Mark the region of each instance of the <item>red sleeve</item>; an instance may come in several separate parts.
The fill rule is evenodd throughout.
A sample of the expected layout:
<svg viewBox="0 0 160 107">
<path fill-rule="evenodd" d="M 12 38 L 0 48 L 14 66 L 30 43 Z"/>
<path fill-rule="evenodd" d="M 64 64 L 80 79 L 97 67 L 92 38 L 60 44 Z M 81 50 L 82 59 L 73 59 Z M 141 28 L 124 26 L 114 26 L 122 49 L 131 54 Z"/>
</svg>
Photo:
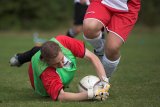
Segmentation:
<svg viewBox="0 0 160 107">
<path fill-rule="evenodd" d="M 60 35 L 55 38 L 61 43 L 61 44 L 72 52 L 74 56 L 81 58 L 83 58 L 85 54 L 85 46 L 84 42 L 81 41 L 73 38 L 67 37 L 69 36 Z"/>
<path fill-rule="evenodd" d="M 53 100 L 57 100 L 60 90 L 63 88 L 63 85 L 61 80 L 58 74 L 57 74 L 55 69 L 51 67 L 48 67 L 41 75 L 40 77 L 44 86 L 44 87 L 49 95 L 50 95 Z"/>
</svg>

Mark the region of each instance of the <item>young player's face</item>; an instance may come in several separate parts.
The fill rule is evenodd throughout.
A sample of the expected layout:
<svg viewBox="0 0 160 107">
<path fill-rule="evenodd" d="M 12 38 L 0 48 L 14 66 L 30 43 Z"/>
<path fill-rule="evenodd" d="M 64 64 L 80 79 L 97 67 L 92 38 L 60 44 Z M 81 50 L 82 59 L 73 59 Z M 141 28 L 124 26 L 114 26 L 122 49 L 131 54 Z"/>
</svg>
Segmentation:
<svg viewBox="0 0 160 107">
<path fill-rule="evenodd" d="M 54 67 L 55 68 L 62 68 L 64 65 L 64 56 L 62 52 L 59 52 L 59 53 L 56 58 L 53 59 L 51 63 L 50 61 L 50 66 Z"/>
</svg>

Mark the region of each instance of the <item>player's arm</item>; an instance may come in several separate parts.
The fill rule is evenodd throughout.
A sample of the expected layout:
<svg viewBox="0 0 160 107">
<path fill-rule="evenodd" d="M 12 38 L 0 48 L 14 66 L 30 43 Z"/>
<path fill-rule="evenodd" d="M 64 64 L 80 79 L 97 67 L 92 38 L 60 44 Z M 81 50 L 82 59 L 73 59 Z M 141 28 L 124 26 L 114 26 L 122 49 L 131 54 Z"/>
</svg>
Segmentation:
<svg viewBox="0 0 160 107">
<path fill-rule="evenodd" d="M 67 92 L 64 91 L 63 88 L 64 87 L 62 82 L 58 74 L 57 74 L 55 69 L 51 67 L 48 67 L 41 75 L 40 77 L 42 81 L 43 85 L 46 90 L 48 94 L 49 95 L 50 95 L 53 100 L 68 101 L 78 101 L 87 100 L 88 98 L 88 93 L 86 92 L 77 93 Z"/>
<path fill-rule="evenodd" d="M 104 77 L 105 78 L 106 78 L 106 74 L 103 66 L 98 57 L 93 53 L 87 49 L 86 48 L 85 54 L 85 58 L 90 60 L 93 65 L 94 66 L 97 73 L 97 74 L 102 81 Z"/>
<path fill-rule="evenodd" d="M 97 72 L 97 73 L 101 80 L 104 80 L 104 78 L 107 83 L 108 81 L 108 79 L 106 77 L 105 71 L 102 64 L 97 56 L 87 49 L 85 48 L 85 44 L 81 41 L 76 39 L 65 36 L 58 36 L 57 38 L 63 45 L 64 46 L 70 50 L 73 54 L 75 56 L 79 58 L 84 58 L 84 57 L 90 60 L 93 64 Z"/>
<path fill-rule="evenodd" d="M 77 93 L 66 92 L 62 89 L 61 88 L 59 95 L 58 96 L 58 100 L 63 101 L 78 101 L 87 100 L 88 99 L 88 95 L 87 92 L 83 92 Z"/>
<path fill-rule="evenodd" d="M 106 73 L 102 64 L 98 57 L 93 53 L 87 49 L 86 48 L 85 57 L 85 58 L 89 59 L 92 63 L 94 66 L 97 73 L 97 74 L 101 80 L 101 82 L 96 86 L 98 87 L 96 91 L 94 91 L 94 97 L 92 98 L 99 100 L 104 100 L 108 97 L 109 93 L 108 92 L 110 88 L 109 80 L 106 75 Z M 104 88 L 99 88 L 102 87 Z M 94 90 L 94 87 L 93 88 Z"/>
</svg>

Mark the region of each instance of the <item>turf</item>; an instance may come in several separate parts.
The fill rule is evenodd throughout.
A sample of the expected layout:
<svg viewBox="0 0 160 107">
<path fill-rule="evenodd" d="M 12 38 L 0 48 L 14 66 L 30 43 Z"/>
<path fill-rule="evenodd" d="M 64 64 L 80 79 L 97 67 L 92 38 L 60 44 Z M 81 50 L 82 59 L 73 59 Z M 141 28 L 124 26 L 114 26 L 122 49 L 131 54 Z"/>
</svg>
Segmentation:
<svg viewBox="0 0 160 107">
<path fill-rule="evenodd" d="M 159 28 L 155 29 L 149 29 L 140 27 L 135 29 L 134 30 L 128 40 L 124 45 L 121 50 L 121 61 L 116 72 L 113 75 L 110 82 L 111 82 L 110 96 L 107 101 L 101 102 L 95 101 L 73 102 L 54 102 L 48 97 L 42 97 L 36 94 L 32 89 L 29 81 L 27 72 L 28 64 L 24 64 L 21 68 L 16 68 L 10 67 L 8 62 L 11 56 L 18 52 L 22 52 L 26 50 L 31 48 L 34 44 L 32 38 L 32 32 L 0 32 L 0 44 L 1 48 L 0 55 L 0 107 L 52 107 L 50 106 L 61 107 L 65 106 L 72 107 L 98 107 L 96 106 L 103 107 L 156 107 L 160 106 L 160 33 Z M 91 74 L 95 74 L 93 66 L 87 61 L 82 60 L 78 58 L 78 70 L 73 81 L 70 86 L 66 91 L 77 92 L 77 84 L 81 78 L 87 75 Z M 43 33 L 43 38 L 49 38 L 57 33 L 54 32 L 51 34 Z M 89 48 L 92 49 L 88 44 L 85 45 Z M 79 35 L 78 39 L 83 39 Z"/>
</svg>

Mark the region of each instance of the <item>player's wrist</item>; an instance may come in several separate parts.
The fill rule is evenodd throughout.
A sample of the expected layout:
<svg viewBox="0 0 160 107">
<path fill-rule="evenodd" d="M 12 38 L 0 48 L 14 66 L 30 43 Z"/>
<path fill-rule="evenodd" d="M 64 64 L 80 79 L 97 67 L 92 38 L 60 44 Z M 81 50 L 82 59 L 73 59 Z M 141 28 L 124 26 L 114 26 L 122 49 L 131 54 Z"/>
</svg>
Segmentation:
<svg viewBox="0 0 160 107">
<path fill-rule="evenodd" d="M 88 99 L 93 99 L 94 96 L 93 87 L 89 87 L 87 92 L 88 96 Z"/>
<path fill-rule="evenodd" d="M 102 76 L 102 81 L 107 82 L 105 83 L 109 83 L 109 78 L 108 78 L 104 76 Z"/>
</svg>

